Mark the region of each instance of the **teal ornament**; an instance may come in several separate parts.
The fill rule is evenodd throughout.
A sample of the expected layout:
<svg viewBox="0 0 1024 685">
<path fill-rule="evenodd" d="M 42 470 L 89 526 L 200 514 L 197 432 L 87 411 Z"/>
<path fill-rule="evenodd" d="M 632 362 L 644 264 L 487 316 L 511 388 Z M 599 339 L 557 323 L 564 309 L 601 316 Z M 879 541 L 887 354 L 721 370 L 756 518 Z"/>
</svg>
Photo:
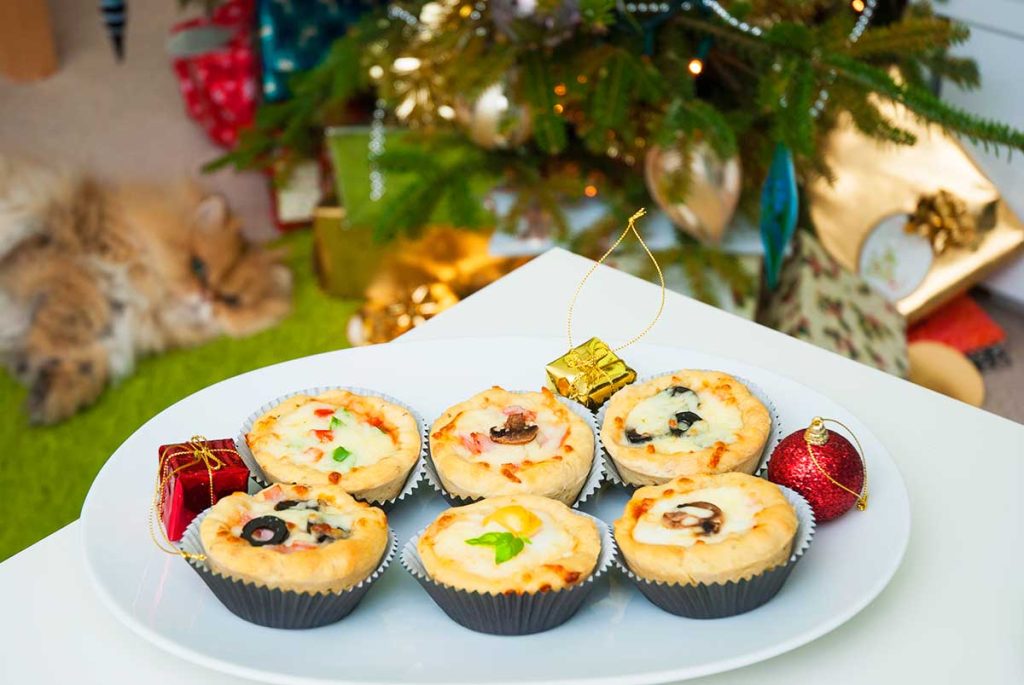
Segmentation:
<svg viewBox="0 0 1024 685">
<path fill-rule="evenodd" d="M 117 62 L 121 62 L 124 58 L 124 37 L 127 20 L 127 3 L 123 0 L 100 0 L 99 6 Z"/>
<path fill-rule="evenodd" d="M 318 65 L 328 53 L 333 42 L 344 35 L 348 28 L 373 6 L 372 0 L 258 0 L 258 16 L 263 95 L 267 101 L 280 101 L 288 98 L 290 94 L 288 83 L 293 74 L 306 71 Z"/>
<path fill-rule="evenodd" d="M 778 283 L 783 257 L 795 231 L 798 215 L 798 193 L 795 170 L 792 154 L 784 144 L 778 143 L 774 150 L 771 164 L 762 188 L 760 207 L 760 231 L 765 252 L 764 259 L 766 280 L 769 289 L 774 289 Z"/>
</svg>

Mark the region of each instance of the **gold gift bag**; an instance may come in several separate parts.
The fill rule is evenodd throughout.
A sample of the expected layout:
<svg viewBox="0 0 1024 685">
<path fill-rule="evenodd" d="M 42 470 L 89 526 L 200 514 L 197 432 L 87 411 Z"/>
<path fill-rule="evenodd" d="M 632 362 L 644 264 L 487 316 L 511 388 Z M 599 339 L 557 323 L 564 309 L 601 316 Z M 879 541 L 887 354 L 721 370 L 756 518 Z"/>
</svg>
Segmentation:
<svg viewBox="0 0 1024 685">
<path fill-rule="evenodd" d="M 635 221 L 645 214 L 645 210 L 641 209 L 628 220 L 627 226 L 616 241 L 588 271 L 578 285 L 569 305 L 567 317 L 567 328 L 568 352 L 548 364 L 546 368 L 548 386 L 563 396 L 581 403 L 592 410 L 597 410 L 615 391 L 636 380 L 636 372 L 615 354 L 642 338 L 657 322 L 664 308 L 666 291 L 664 276 L 654 256 L 635 227 Z M 660 281 L 661 295 L 659 307 L 652 321 L 636 336 L 614 349 L 598 338 L 591 338 L 579 346 L 573 345 L 572 324 L 575 303 L 587 280 L 631 232 L 634 235 L 654 265 Z"/>
<path fill-rule="evenodd" d="M 917 145 L 903 146 L 879 142 L 862 135 L 847 119 L 829 138 L 824 159 L 836 176 L 834 184 L 825 179 L 816 179 L 805 187 L 812 222 L 823 245 L 844 266 L 865 278 L 873 287 L 887 297 L 910 322 L 916 321 L 981 279 L 1024 245 L 1024 227 L 1001 198 L 998 190 L 954 139 L 938 128 L 914 120 L 902 106 L 893 104 L 893 123 L 918 137 Z"/>
</svg>

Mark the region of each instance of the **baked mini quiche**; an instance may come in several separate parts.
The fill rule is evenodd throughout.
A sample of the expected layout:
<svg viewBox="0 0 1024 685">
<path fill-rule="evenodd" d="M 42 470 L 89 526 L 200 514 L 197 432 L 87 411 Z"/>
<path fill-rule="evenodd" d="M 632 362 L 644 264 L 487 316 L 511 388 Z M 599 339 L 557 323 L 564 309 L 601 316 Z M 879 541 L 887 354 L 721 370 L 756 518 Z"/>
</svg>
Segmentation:
<svg viewBox="0 0 1024 685">
<path fill-rule="evenodd" d="M 366 396 L 335 388 L 314 396 L 301 394 L 287 398 L 260 417 L 245 436 L 250 451 L 270 481 L 312 485 L 335 484 L 363 501 L 380 502 L 397 496 L 419 457 L 422 439 L 416 418 L 405 408 L 376 396 Z"/>
<path fill-rule="evenodd" d="M 764 405 L 737 379 L 725 373 L 710 371 L 680 371 L 623 388 L 610 399 L 601 428 L 602 442 L 624 482 L 633 485 L 649 485 L 662 483 L 679 476 L 736 471 L 751 473 L 756 469 L 771 429 L 770 414 Z"/>
<path fill-rule="evenodd" d="M 417 542 L 417 551 L 430 580 L 462 590 L 494 594 L 526 594 L 564 589 L 585 581 L 595 571 L 601 548 L 600 532 L 591 519 L 552 499 L 529 495 L 516 495 L 490 498 L 465 506 L 448 509 L 428 526 Z"/>
<path fill-rule="evenodd" d="M 386 514 L 379 509 L 355 500 L 339 486 L 276 484 L 254 495 L 237 492 L 217 502 L 200 524 L 200 539 L 211 570 L 235 579 L 273 588 L 298 592 L 340 592 L 359 583 L 370 575 L 380 564 L 389 543 Z"/>
<path fill-rule="evenodd" d="M 627 503 L 623 515 L 614 525 L 615 539 L 630 570 L 644 579 L 685 585 L 719 583 L 748 579 L 788 561 L 798 526 L 797 514 L 776 484 L 741 472 L 678 478 L 666 484 L 639 488 Z"/>
<path fill-rule="evenodd" d="M 592 426 L 545 389 L 538 392 L 511 392 L 498 387 L 493 387 L 447 409 L 434 423 L 430 432 L 430 454 L 442 485 L 450 494 L 463 498 L 477 498 L 516 494 L 531 494 L 549 497 L 571 505 L 577 498 L 589 474 L 594 458 L 595 439 Z"/>
</svg>

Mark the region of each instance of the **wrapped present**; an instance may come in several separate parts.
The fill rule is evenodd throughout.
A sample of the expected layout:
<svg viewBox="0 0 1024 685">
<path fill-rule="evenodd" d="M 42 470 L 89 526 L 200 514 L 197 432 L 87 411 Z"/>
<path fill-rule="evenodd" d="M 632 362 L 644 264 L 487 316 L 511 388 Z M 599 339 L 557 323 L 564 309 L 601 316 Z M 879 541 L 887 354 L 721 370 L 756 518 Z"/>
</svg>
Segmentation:
<svg viewBox="0 0 1024 685">
<path fill-rule="evenodd" d="M 305 159 L 280 168 L 272 168 L 269 172 L 269 189 L 271 200 L 272 217 L 279 230 L 288 230 L 308 225 L 314 220 L 317 210 L 329 189 L 324 185 L 328 183 L 329 174 L 325 172 L 325 162 L 309 159 Z"/>
<path fill-rule="evenodd" d="M 207 440 L 198 436 L 185 443 L 164 445 L 159 448 L 158 497 L 156 504 L 156 513 L 162 523 L 168 540 L 174 542 L 180 540 L 186 528 L 199 513 L 216 503 L 220 499 L 235 492 L 248 490 L 249 472 L 235 448 L 234 442 L 230 439 Z"/>
<path fill-rule="evenodd" d="M 319 0 L 315 2 L 304 2 L 300 0 L 259 0 L 258 18 L 262 65 L 262 84 L 264 98 L 269 101 L 283 100 L 289 96 L 288 80 L 293 74 L 315 67 L 327 54 L 334 40 L 340 37 L 373 4 L 368 0 Z"/>
<path fill-rule="evenodd" d="M 355 225 L 347 219 L 346 210 L 332 201 L 327 201 L 315 210 L 313 223 L 314 245 L 314 261 L 320 287 L 329 294 L 341 298 L 361 298 L 376 273 L 385 254 L 390 248 L 373 240 L 373 228 L 365 224 Z"/>
<path fill-rule="evenodd" d="M 935 126 L 920 122 L 900 106 L 892 103 L 892 123 L 918 137 L 915 145 L 889 145 L 867 138 L 847 120 L 832 133 L 824 151 L 826 165 L 834 171 L 835 179 L 817 178 L 805 187 L 810 217 L 822 244 L 844 267 L 861 275 L 870 285 L 891 300 L 910 322 L 916 322 L 964 291 L 1024 247 L 1024 227 L 1007 205 L 1000 193 L 954 138 Z"/>
<path fill-rule="evenodd" d="M 1005 330 L 998 324 L 968 295 L 962 295 L 948 303 L 908 329 L 908 343 L 931 341 L 947 345 L 967 355 L 981 371 L 1010 364 L 1010 359 L 1005 345 L 1007 336 Z"/>
<path fill-rule="evenodd" d="M 908 368 L 905 319 L 891 302 L 876 292 L 860 276 L 842 268 L 810 233 L 801 232 L 794 244 L 793 252 L 784 264 L 778 287 L 769 297 L 760 314 L 760 322 L 788 334 L 850 358 L 902 377 L 907 376 Z"/>
<path fill-rule="evenodd" d="M 257 60 L 251 40 L 251 28 L 253 13 L 253 0 L 230 0 L 215 9 L 209 18 L 198 18 L 177 24 L 172 28 L 168 48 L 173 60 L 173 66 L 189 116 L 199 123 L 215 143 L 230 148 L 236 144 L 240 130 L 251 124 L 256 106 Z"/>
<path fill-rule="evenodd" d="M 523 258 L 496 257 L 488 252 L 489 234 L 444 226 L 430 226 L 416 239 L 403 238 L 390 243 L 374 255 L 375 272 L 365 286 L 365 304 L 350 321 L 348 332 L 350 342 L 355 345 L 387 342 L 417 326 L 525 262 Z M 361 252 L 338 253 L 333 259 L 318 259 L 318 263 L 342 263 L 359 269 L 361 273 L 368 270 Z M 373 242 L 369 234 L 355 228 L 350 236 L 353 240 L 362 241 L 372 249 L 381 247 Z M 336 270 L 342 274 L 346 270 L 339 266 Z M 358 254 L 360 259 L 353 259 L 352 254 Z"/>
<path fill-rule="evenodd" d="M 636 372 L 614 353 L 606 343 L 598 338 L 594 337 L 575 347 L 546 366 L 548 385 L 561 395 L 581 403 L 592 410 L 596 410 L 619 389 L 636 380 Z"/>
</svg>

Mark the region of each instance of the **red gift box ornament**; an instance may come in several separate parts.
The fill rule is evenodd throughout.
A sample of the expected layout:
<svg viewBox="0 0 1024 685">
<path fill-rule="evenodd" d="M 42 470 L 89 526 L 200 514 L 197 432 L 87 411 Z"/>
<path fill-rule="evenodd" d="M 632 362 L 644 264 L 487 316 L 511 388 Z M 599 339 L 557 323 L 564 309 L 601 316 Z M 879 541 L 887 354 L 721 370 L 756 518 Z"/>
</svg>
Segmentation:
<svg viewBox="0 0 1024 685">
<path fill-rule="evenodd" d="M 160 518 L 163 536 L 169 544 L 179 541 L 188 526 L 198 514 L 214 504 L 220 499 L 235 492 L 248 490 L 249 472 L 230 439 L 208 440 L 201 436 L 193 436 L 188 443 L 164 445 L 159 448 L 159 469 L 149 526 L 153 533 L 153 518 Z M 153 536 L 154 540 L 161 549 L 179 555 L 179 550 L 169 550 Z"/>
</svg>

